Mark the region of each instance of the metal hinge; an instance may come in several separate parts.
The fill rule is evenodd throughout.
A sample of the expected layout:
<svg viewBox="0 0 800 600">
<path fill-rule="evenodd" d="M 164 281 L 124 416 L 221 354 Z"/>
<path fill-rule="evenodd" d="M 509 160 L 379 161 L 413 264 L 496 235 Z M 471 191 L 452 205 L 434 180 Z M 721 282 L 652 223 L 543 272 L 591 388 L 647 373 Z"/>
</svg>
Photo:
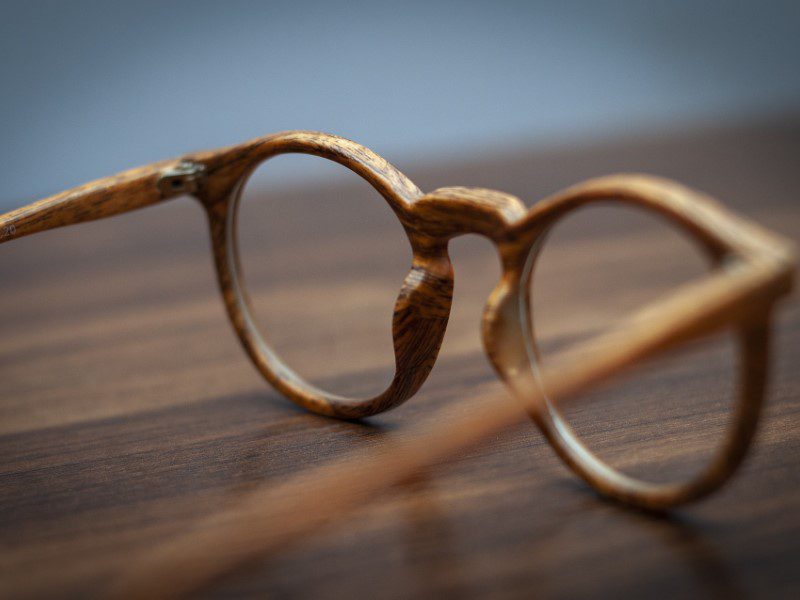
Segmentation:
<svg viewBox="0 0 800 600">
<path fill-rule="evenodd" d="M 159 190 L 165 198 L 178 195 L 187 194 L 194 194 L 200 189 L 205 177 L 205 168 L 202 164 L 191 161 L 184 160 L 179 163 L 162 171 L 158 183 Z"/>
</svg>

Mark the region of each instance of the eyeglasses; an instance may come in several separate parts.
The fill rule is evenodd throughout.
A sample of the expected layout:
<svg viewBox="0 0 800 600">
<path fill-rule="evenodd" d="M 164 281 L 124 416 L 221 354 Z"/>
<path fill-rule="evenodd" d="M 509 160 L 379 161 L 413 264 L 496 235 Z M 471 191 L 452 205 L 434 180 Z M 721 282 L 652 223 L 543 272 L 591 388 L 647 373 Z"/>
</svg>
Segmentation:
<svg viewBox="0 0 800 600">
<path fill-rule="evenodd" d="M 208 214 L 218 280 L 228 315 L 247 353 L 264 377 L 289 399 L 315 413 L 349 420 L 374 415 L 403 403 L 419 389 L 434 366 L 447 324 L 453 291 L 453 273 L 447 249 L 450 238 L 476 232 L 492 241 L 502 258 L 502 275 L 483 312 L 482 337 L 490 362 L 568 466 L 601 493 L 631 505 L 648 508 L 665 508 L 700 498 L 722 485 L 742 462 L 756 427 L 767 381 L 769 328 L 773 303 L 790 290 L 795 262 L 792 244 L 731 214 L 710 198 L 671 181 L 643 175 L 616 175 L 587 181 L 540 202 L 527 211 L 516 197 L 485 189 L 450 187 L 423 194 L 408 178 L 376 154 L 352 141 L 321 133 L 293 131 L 271 135 L 219 150 L 190 154 L 178 160 L 162 161 L 81 186 L 0 216 L 0 243 L 61 226 L 107 217 L 187 194 L 197 197 Z M 237 216 L 242 190 L 252 172 L 264 161 L 284 153 L 306 153 L 340 163 L 367 181 L 388 203 L 407 232 L 414 260 L 395 304 L 392 328 L 396 370 L 388 389 L 371 399 L 354 399 L 328 393 L 303 380 L 275 352 L 257 327 L 241 272 L 237 236 Z M 626 476 L 600 460 L 584 445 L 556 408 L 557 402 L 659 352 L 724 327 L 737 330 L 740 340 L 740 396 L 726 437 L 719 452 L 699 475 L 681 484 L 657 485 Z M 600 201 L 624 203 L 657 213 L 693 238 L 712 260 L 715 269 L 704 279 L 682 286 L 671 295 L 635 313 L 621 325 L 569 351 L 552 367 L 541 362 L 531 323 L 530 280 L 545 237 L 555 224 L 578 208 Z"/>
</svg>

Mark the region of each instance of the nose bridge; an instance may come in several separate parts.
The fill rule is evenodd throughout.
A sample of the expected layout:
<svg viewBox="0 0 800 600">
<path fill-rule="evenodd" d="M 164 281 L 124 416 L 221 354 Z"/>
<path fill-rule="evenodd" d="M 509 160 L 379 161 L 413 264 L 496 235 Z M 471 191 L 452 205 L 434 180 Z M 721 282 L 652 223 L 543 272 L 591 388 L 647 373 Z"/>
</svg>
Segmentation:
<svg viewBox="0 0 800 600">
<path fill-rule="evenodd" d="M 520 199 L 510 194 L 490 189 L 465 187 L 445 187 L 428 193 L 413 204 L 411 228 L 418 234 L 433 241 L 436 247 L 443 249 L 449 239 L 462 235 L 474 233 L 488 238 L 496 247 L 502 263 L 500 278 L 484 306 L 482 324 L 484 347 L 489 353 L 493 365 L 497 368 L 495 344 L 509 332 L 514 333 L 520 330 L 519 315 L 519 300 L 526 298 L 519 296 L 520 280 L 531 241 L 530 236 L 520 236 L 518 225 L 526 218 L 528 211 Z"/>
<path fill-rule="evenodd" d="M 496 243 L 502 242 L 511 226 L 525 216 L 526 208 L 518 197 L 502 192 L 483 188 L 461 187 L 443 187 L 426 194 L 413 205 L 413 227 L 423 234 L 439 238 L 448 238 L 470 233 L 486 236 Z"/>
</svg>

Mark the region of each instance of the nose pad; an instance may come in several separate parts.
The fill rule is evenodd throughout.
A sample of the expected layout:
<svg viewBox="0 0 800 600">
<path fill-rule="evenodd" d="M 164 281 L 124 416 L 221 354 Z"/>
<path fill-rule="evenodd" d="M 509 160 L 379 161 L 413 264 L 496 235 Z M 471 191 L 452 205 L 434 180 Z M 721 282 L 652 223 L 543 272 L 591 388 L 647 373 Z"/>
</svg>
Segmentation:
<svg viewBox="0 0 800 600">
<path fill-rule="evenodd" d="M 485 306 L 482 319 L 482 339 L 485 350 L 493 367 L 499 376 L 508 383 L 530 369 L 530 358 L 526 332 L 529 331 L 526 298 L 517 278 L 506 273 L 491 294 Z"/>
<path fill-rule="evenodd" d="M 484 310 L 482 324 L 482 335 L 484 347 L 492 366 L 499 377 L 510 390 L 536 424 L 546 433 L 545 426 L 549 407 L 547 397 L 542 386 L 541 374 L 539 370 L 538 356 L 530 322 L 529 299 L 527 292 L 527 281 L 507 271 L 488 300 Z"/>
<path fill-rule="evenodd" d="M 404 398 L 412 395 L 423 383 L 433 367 L 443 340 L 449 318 L 454 284 L 452 267 L 446 249 L 442 248 L 439 253 L 422 255 L 415 251 L 412 267 L 405 279 L 395 304 L 392 330 L 397 374 L 393 385 L 397 386 L 397 393 Z"/>
</svg>

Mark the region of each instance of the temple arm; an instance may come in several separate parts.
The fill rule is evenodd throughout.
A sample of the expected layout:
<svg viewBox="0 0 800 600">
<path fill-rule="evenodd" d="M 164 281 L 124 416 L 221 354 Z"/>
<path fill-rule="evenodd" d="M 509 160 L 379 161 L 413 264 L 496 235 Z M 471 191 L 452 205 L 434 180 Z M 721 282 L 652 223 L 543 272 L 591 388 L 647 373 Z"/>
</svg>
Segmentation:
<svg viewBox="0 0 800 600">
<path fill-rule="evenodd" d="M 111 598 L 172 598 L 196 592 L 219 579 L 255 564 L 332 525 L 394 488 L 455 456 L 461 456 L 474 447 L 518 425 L 544 405 L 543 389 L 527 374 L 511 384 L 521 404 L 505 401 L 488 402 L 485 396 L 461 404 L 457 414 L 448 409 L 428 419 L 424 425 L 391 437 L 379 447 L 352 452 L 334 461 L 289 477 L 281 484 L 269 481 L 256 487 L 225 508 L 196 522 L 193 527 L 133 557 L 108 593 Z M 748 336 L 766 336 L 767 324 L 765 317 L 774 299 L 790 289 L 795 261 L 788 247 L 782 258 L 728 265 L 712 276 L 684 286 L 663 300 L 650 305 L 613 330 L 558 355 L 545 374 L 549 396 L 561 403 L 646 359 L 725 326 L 747 321 Z M 632 488 L 649 486 L 626 478 L 622 483 Z"/>
<path fill-rule="evenodd" d="M 0 243 L 38 232 L 68 225 L 107 217 L 153 204 L 179 195 L 196 191 L 199 178 L 202 173 L 202 165 L 185 161 L 173 159 L 129 170 L 113 176 L 93 181 L 30 204 L 0 216 Z"/>
</svg>

